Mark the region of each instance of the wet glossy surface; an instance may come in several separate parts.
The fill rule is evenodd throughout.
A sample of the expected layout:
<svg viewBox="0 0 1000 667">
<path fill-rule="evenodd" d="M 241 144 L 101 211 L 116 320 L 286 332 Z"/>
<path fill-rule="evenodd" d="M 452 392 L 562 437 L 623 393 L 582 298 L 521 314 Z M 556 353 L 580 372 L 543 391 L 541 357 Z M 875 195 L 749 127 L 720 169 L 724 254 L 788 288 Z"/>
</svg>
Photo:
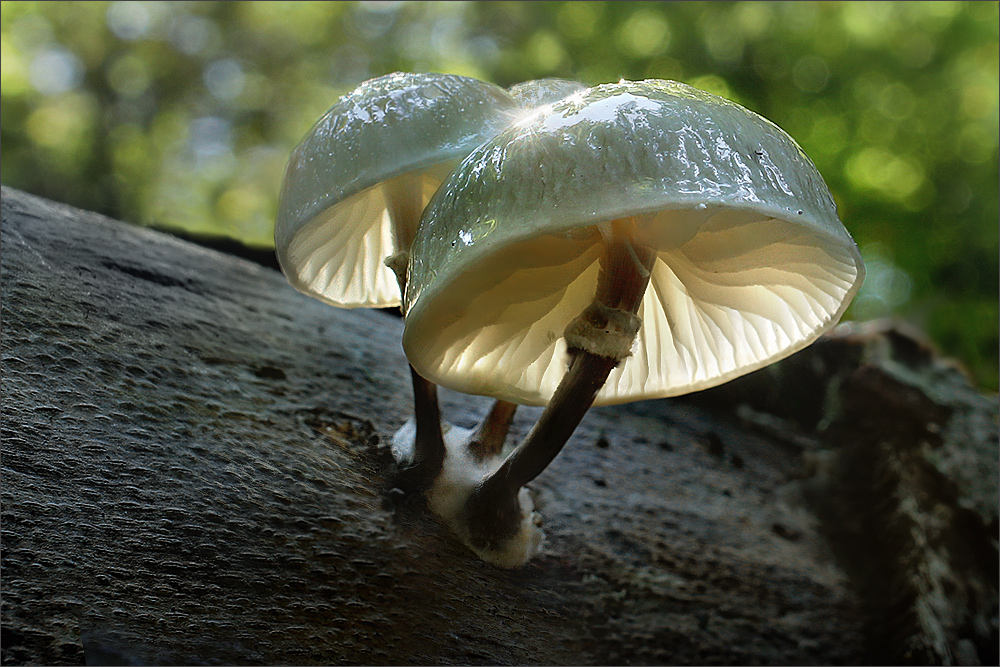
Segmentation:
<svg viewBox="0 0 1000 667">
<path fill-rule="evenodd" d="M 385 220 L 385 205 L 369 205 L 386 197 L 377 193 L 369 198 L 365 191 L 405 172 L 420 173 L 442 163 L 453 164 L 510 123 L 520 111 L 518 104 L 502 87 L 457 75 L 396 73 L 367 81 L 341 99 L 318 121 L 290 157 L 282 189 L 275 230 L 276 251 L 283 269 L 297 288 L 331 302 L 361 305 L 391 305 L 400 298 L 391 273 L 382 264 L 383 258 L 400 250 L 394 236 L 410 237 L 419 219 Z M 351 225 L 351 230 L 333 229 L 328 236 L 357 239 L 356 245 L 331 247 L 315 229 L 308 230 L 309 240 L 298 238 L 303 229 L 323 217 L 322 225 Z M 368 197 L 364 215 L 338 216 L 329 209 L 355 196 Z M 370 265 L 355 278 L 323 280 L 316 278 L 356 274 L 354 260 Z M 377 248 L 381 256 L 368 259 L 364 248 Z M 380 239 L 365 237 L 371 231 Z M 356 214 L 360 206 L 348 206 Z"/>
<path fill-rule="evenodd" d="M 639 214 L 665 268 L 649 287 L 661 304 L 645 314 L 658 334 L 643 340 L 644 352 L 626 363 L 632 378 L 605 392 L 603 400 L 612 402 L 709 386 L 800 348 L 838 318 L 862 280 L 863 268 L 858 250 L 838 219 L 833 199 L 814 166 L 790 137 L 767 120 L 731 102 L 677 82 L 647 81 L 604 85 L 578 92 L 523 119 L 469 155 L 447 180 L 429 206 L 414 244 L 407 296 L 408 321 L 404 344 L 416 367 L 439 383 L 487 393 L 500 392 L 509 400 L 544 402 L 547 391 L 536 386 L 545 376 L 560 375 L 566 359 L 557 342 L 566 323 L 586 306 L 593 291 L 598 253 L 585 248 L 598 242 L 594 224 Z M 552 267 L 556 279 L 531 282 L 534 310 L 516 292 L 526 288 L 514 274 L 529 267 Z M 638 368 L 659 358 L 669 367 L 663 347 L 684 349 L 684 370 Z M 542 251 L 533 245 L 542 237 L 582 245 L 572 258 L 554 246 Z M 691 314 L 686 332 L 667 316 L 679 308 Z M 738 304 L 743 298 L 754 315 L 751 325 Z M 462 308 L 439 309 L 435 304 L 442 298 Z M 488 264 L 501 278 L 480 275 Z M 724 362 L 714 356 L 727 347 L 732 349 Z M 456 326 L 454 338 L 441 335 L 445 327 Z M 510 292 L 495 286 L 512 279 Z M 524 264 L 531 253 L 549 254 Z M 810 249 L 796 260 L 796 247 Z M 524 329 L 509 323 L 523 317 Z M 427 353 L 431 341 L 441 354 Z M 764 224 L 755 235 L 749 225 Z M 485 344 L 482 331 L 495 337 Z M 470 385 L 467 373 L 479 376 Z"/>
<path fill-rule="evenodd" d="M 508 88 L 508 92 L 526 109 L 533 109 L 538 107 L 555 103 L 571 94 L 580 92 L 586 89 L 587 85 L 577 81 L 558 78 L 543 78 L 519 83 Z"/>
</svg>

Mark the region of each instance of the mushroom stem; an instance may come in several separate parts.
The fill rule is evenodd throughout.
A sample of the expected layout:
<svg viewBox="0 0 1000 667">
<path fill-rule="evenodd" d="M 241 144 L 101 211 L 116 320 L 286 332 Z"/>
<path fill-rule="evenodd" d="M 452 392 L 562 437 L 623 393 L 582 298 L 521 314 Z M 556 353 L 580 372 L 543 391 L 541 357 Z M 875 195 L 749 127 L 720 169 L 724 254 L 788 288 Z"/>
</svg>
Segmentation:
<svg viewBox="0 0 1000 667">
<path fill-rule="evenodd" d="M 489 413 L 480 425 L 477 431 L 468 444 L 468 449 L 478 463 L 486 459 L 497 457 L 501 452 L 518 404 L 501 400 L 497 400 Z"/>
<path fill-rule="evenodd" d="M 472 546 L 489 551 L 498 550 L 518 533 L 523 518 L 518 497 L 519 489 L 543 471 L 561 450 L 591 405 L 617 360 L 588 353 L 582 353 L 574 356 L 569 370 L 556 390 L 552 400 L 529 434 L 505 460 L 499 469 L 485 479 L 470 497 L 464 508 L 464 517 Z M 559 409 L 549 409 L 557 404 Z"/>
<path fill-rule="evenodd" d="M 420 492 L 431 487 L 433 481 L 441 471 L 445 455 L 445 447 L 441 425 L 441 415 L 437 395 L 437 386 L 419 375 L 410 364 L 411 377 L 414 397 L 414 415 L 416 426 L 413 449 L 413 458 L 398 474 L 397 484 L 403 491 Z M 401 296 L 405 295 L 409 254 L 404 251 L 391 256 L 385 259 L 385 264 L 391 268 L 396 276 Z"/>
<path fill-rule="evenodd" d="M 516 535 L 523 518 L 517 498 L 520 488 L 538 476 L 556 456 L 577 427 L 615 366 L 625 357 L 638 329 L 638 319 L 635 315 L 642 301 L 656 254 L 651 248 L 631 243 L 630 234 L 635 228 L 632 221 L 614 221 L 613 233 L 604 235 L 607 248 L 602 261 L 594 302 L 566 329 L 571 356 L 569 368 L 535 426 L 495 472 L 486 478 L 467 501 L 465 515 L 473 546 L 494 550 Z M 572 338 L 586 339 L 588 350 L 573 344 Z M 591 340 L 603 337 L 611 340 Z"/>
<path fill-rule="evenodd" d="M 410 364 L 411 377 L 414 399 L 414 416 L 416 427 L 414 439 L 412 460 L 400 471 L 396 484 L 405 491 L 418 492 L 428 489 L 441 470 L 445 456 L 445 448 L 441 423 L 441 415 L 437 395 L 437 386 L 419 375 Z M 406 276 L 406 260 L 409 254 L 399 253 L 386 259 L 386 264 L 392 268 L 397 278 L 401 294 L 405 294 Z"/>
<path fill-rule="evenodd" d="M 412 172 L 406 172 L 386 181 L 384 186 L 386 194 L 386 206 L 392 226 L 395 248 L 409 249 L 412 245 L 424 206 L 423 187 L 420 175 Z"/>
<path fill-rule="evenodd" d="M 434 479 L 440 474 L 445 457 L 445 447 L 441 425 L 441 416 L 437 396 L 437 386 L 421 376 L 410 366 L 413 387 L 416 430 L 413 448 L 413 458 L 399 473 L 396 485 L 403 490 L 409 492 L 419 492 L 430 488 Z"/>
</svg>

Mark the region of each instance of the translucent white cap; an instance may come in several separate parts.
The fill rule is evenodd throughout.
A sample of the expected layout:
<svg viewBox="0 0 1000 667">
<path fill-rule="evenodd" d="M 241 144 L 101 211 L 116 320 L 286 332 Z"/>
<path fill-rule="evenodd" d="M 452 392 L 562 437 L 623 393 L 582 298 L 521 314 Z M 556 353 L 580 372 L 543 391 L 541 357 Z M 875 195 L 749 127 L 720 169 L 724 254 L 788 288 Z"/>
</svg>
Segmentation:
<svg viewBox="0 0 1000 667">
<path fill-rule="evenodd" d="M 565 372 L 569 358 L 562 332 L 593 300 L 603 246 L 597 224 L 635 216 L 639 231 L 636 240 L 658 251 L 650 281 L 638 313 L 643 322 L 630 356 L 614 369 L 595 403 L 605 404 L 676 395 L 710 387 L 774 362 L 808 345 L 839 319 L 862 282 L 864 270 L 860 252 L 838 218 L 832 196 L 811 161 L 788 135 L 770 122 L 732 102 L 676 82 L 653 80 L 597 86 L 561 100 L 545 113 L 532 115 L 473 151 L 448 178 L 428 206 L 412 248 L 403 345 L 413 367 L 427 379 L 459 391 L 492 396 L 524 404 L 546 404 Z"/>
<path fill-rule="evenodd" d="M 531 109 L 556 102 L 569 95 L 585 90 L 587 86 L 583 83 L 572 80 L 557 78 L 543 78 L 520 83 L 509 87 L 508 91 L 524 108 Z"/>
<path fill-rule="evenodd" d="M 290 283 L 299 290 L 339 307 L 394 306 L 401 302 L 395 274 L 383 263 L 386 258 L 409 248 L 422 209 L 448 173 L 471 150 L 510 124 L 519 110 L 518 104 L 502 87 L 458 75 L 395 73 L 367 81 L 341 99 L 321 118 L 292 153 L 285 174 L 275 227 L 275 239 L 277 258 Z"/>
</svg>

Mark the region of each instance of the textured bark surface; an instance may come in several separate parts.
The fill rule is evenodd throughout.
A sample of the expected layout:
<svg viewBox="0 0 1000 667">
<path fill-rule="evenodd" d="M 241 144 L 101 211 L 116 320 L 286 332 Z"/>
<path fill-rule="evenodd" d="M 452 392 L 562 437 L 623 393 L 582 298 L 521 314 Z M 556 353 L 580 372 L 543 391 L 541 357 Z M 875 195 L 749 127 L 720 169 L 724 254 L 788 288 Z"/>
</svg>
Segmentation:
<svg viewBox="0 0 1000 667">
<path fill-rule="evenodd" d="M 386 445 L 409 411 L 410 391 L 399 320 L 381 312 L 333 309 L 297 293 L 272 269 L 4 188 L 2 196 L 2 612 L 4 664 L 821 664 L 911 661 L 997 664 L 997 404 L 969 387 L 961 374 L 897 329 L 843 329 L 776 367 L 686 400 L 657 401 L 593 410 L 553 464 L 530 486 L 549 535 L 543 554 L 520 571 L 499 571 L 474 559 L 414 501 L 402 502 L 386 487 L 392 468 Z M 489 408 L 488 400 L 442 392 L 446 419 L 471 428 Z M 525 434 L 539 410 L 521 410 L 512 429 L 515 437 Z"/>
</svg>

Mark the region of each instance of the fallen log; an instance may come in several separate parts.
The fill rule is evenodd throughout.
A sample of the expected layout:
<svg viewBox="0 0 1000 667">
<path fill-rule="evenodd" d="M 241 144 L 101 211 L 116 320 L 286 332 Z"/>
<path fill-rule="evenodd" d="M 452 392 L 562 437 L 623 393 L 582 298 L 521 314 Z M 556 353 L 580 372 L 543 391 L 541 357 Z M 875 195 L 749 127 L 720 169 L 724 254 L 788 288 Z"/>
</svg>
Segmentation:
<svg viewBox="0 0 1000 667">
<path fill-rule="evenodd" d="M 392 489 L 388 442 L 409 412 L 410 393 L 399 320 L 383 312 L 333 309 L 297 293 L 273 269 L 6 188 L 2 189 L 2 492 L 3 664 L 845 664 L 883 662 L 997 664 L 997 402 L 972 388 L 960 371 L 896 328 L 846 326 L 783 363 L 698 396 L 592 410 L 555 462 L 530 486 L 549 536 L 542 554 L 521 570 L 498 570 L 475 559 L 415 501 L 400 503 Z M 442 391 L 447 419 L 469 429 L 489 407 L 487 400 Z M 512 437 L 524 435 L 538 410 L 521 410 Z"/>
</svg>

